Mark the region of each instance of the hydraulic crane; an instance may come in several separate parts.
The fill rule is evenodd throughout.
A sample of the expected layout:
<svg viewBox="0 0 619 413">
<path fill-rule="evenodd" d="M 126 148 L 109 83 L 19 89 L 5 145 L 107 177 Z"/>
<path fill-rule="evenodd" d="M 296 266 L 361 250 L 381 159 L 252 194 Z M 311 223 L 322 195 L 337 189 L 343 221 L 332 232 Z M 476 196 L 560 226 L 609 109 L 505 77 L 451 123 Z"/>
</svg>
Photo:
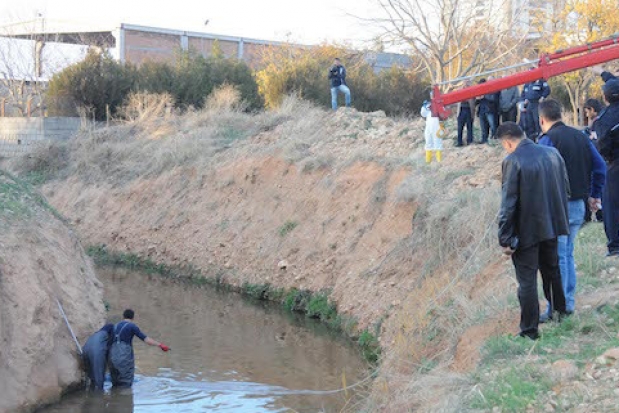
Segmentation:
<svg viewBox="0 0 619 413">
<path fill-rule="evenodd" d="M 528 70 L 490 80 L 484 83 L 466 87 L 443 94 L 439 91 L 442 84 L 434 84 L 431 105 L 432 115 L 444 121 L 452 112 L 447 106 L 473 98 L 497 92 L 507 88 L 524 84 L 540 79 L 548 80 L 549 78 L 573 71 L 593 66 L 619 58 L 619 34 L 615 34 L 610 38 L 588 44 L 557 51 L 553 53 L 542 53 L 537 62 L 537 66 Z M 535 64 L 535 61 L 492 71 L 487 73 Z M 466 79 L 466 77 L 443 83 L 444 84 Z"/>
</svg>

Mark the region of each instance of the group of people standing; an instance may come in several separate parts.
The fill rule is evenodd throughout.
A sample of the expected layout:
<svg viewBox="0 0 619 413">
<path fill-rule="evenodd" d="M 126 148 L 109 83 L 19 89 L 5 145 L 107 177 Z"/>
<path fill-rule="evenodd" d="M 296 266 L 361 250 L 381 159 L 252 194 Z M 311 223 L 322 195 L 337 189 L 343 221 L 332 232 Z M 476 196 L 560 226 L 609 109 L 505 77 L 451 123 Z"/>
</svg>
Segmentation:
<svg viewBox="0 0 619 413">
<path fill-rule="evenodd" d="M 603 89 L 605 99 L 609 104 L 605 109 L 595 101 L 587 101 L 586 110 L 592 118 L 589 128 L 584 132 L 563 124 L 561 105 L 553 99 L 540 99 L 533 105 L 540 130 L 538 145 L 528 136 L 521 126 L 512 121 L 506 121 L 496 129 L 496 136 L 508 154 L 502 164 L 502 199 L 499 217 L 499 242 L 506 254 L 511 256 L 518 280 L 518 296 L 521 308 L 520 336 L 538 339 L 538 325 L 555 318 L 559 320 L 575 312 L 575 294 L 577 282 L 576 266 L 574 260 L 574 241 L 582 225 L 587 206 L 593 211 L 604 210 L 604 224 L 608 242 L 608 256 L 619 256 L 619 80 L 612 74 L 598 70 L 605 82 Z M 547 310 L 540 314 L 537 292 L 537 270 L 541 272 L 544 295 L 548 302 Z M 528 100 L 527 110 L 532 109 Z"/>
<path fill-rule="evenodd" d="M 489 138 L 495 138 L 497 129 L 500 124 L 506 122 L 517 122 L 520 111 L 519 126 L 523 129 L 528 137 L 534 140 L 540 133 L 538 104 L 550 95 L 551 89 L 547 82 L 543 80 L 537 80 L 530 83 L 525 84 L 521 93 L 517 86 L 511 87 L 498 92 L 484 95 L 476 99 L 470 99 L 459 104 L 457 121 L 458 125 L 457 146 L 460 147 L 464 146 L 464 127 L 467 131 L 466 144 L 474 143 L 473 127 L 475 115 L 479 117 L 481 133 L 481 139 L 478 143 L 482 144 L 487 143 Z M 487 79 L 480 79 L 478 83 L 485 83 Z M 469 86 L 472 84 L 469 80 L 465 86 Z"/>
</svg>

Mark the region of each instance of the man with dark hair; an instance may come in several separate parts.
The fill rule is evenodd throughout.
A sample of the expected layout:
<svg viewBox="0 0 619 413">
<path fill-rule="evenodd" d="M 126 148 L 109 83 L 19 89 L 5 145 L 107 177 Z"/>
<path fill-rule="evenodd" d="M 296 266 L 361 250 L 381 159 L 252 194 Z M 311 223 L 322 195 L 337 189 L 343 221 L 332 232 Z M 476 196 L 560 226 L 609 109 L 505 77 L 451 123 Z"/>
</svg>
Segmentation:
<svg viewBox="0 0 619 413">
<path fill-rule="evenodd" d="M 576 268 L 574 261 L 574 242 L 583 222 L 584 213 L 586 209 L 586 202 L 595 211 L 601 201 L 601 196 L 606 173 L 605 163 L 591 141 L 582 132 L 563 123 L 561 105 L 555 99 L 548 99 L 539 104 L 540 127 L 543 134 L 539 141 L 540 145 L 557 148 L 565 163 L 569 180 L 570 195 L 568 202 L 569 235 L 562 235 L 558 237 L 558 248 L 559 264 L 564 293 L 566 301 L 566 313 L 572 313 L 575 308 Z M 545 322 L 552 318 L 552 309 L 549 303 L 547 312 L 541 315 L 540 322 Z"/>
<path fill-rule="evenodd" d="M 341 63 L 340 58 L 335 58 L 333 66 L 330 68 L 328 77 L 330 81 L 331 85 L 332 109 L 337 111 L 338 104 L 337 102 L 338 92 L 344 93 L 346 107 L 350 107 L 351 103 L 351 94 L 349 89 L 346 83 L 346 69 Z"/>
<path fill-rule="evenodd" d="M 109 356 L 110 370 L 113 386 L 118 387 L 131 387 L 133 382 L 135 366 L 134 356 L 132 344 L 133 337 L 136 336 L 150 346 L 159 346 L 163 352 L 170 351 L 169 347 L 145 335 L 133 321 L 135 315 L 133 310 L 127 308 L 123 313 L 124 320 L 115 325 L 113 331 L 113 342 L 110 349 Z"/>
<path fill-rule="evenodd" d="M 520 337 L 539 338 L 538 328 L 539 322 L 539 305 L 537 293 L 537 272 L 541 271 L 544 295 L 561 317 L 565 312 L 565 298 L 562 286 L 557 251 L 557 236 L 568 234 L 567 202 L 569 184 L 564 161 L 556 149 L 538 145 L 524 136 L 522 129 L 514 122 L 506 122 L 497 129 L 497 137 L 508 154 L 502 165 L 502 197 L 499 218 L 499 243 L 504 249 L 504 253 L 512 256 L 518 283 L 518 296 L 521 308 Z"/>
<path fill-rule="evenodd" d="M 101 329 L 90 336 L 87 340 L 82 349 L 83 350 L 82 357 L 85 369 L 90 382 L 90 389 L 103 390 L 105 374 L 107 363 L 108 352 L 112 341 L 114 325 L 110 323 L 104 325 Z"/>
</svg>

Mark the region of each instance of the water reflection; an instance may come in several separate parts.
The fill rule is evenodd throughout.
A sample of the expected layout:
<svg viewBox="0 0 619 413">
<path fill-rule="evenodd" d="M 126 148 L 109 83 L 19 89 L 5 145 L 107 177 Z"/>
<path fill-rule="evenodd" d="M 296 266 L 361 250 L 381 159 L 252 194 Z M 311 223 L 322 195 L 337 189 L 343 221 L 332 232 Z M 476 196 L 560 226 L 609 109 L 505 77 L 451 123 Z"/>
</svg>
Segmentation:
<svg viewBox="0 0 619 413">
<path fill-rule="evenodd" d="M 114 391 L 103 394 L 79 394 L 68 397 L 59 405 L 44 412 L 94 413 L 103 412 L 288 412 L 339 411 L 346 402 L 343 394 L 327 395 L 316 391 L 341 388 L 343 372 L 349 384 L 366 375 L 366 367 L 355 350 L 345 341 L 332 336 L 324 327 L 301 318 L 291 317 L 270 306 L 261 307 L 245 302 L 235 295 L 217 293 L 209 288 L 197 288 L 121 269 L 100 269 L 97 273 L 106 286 L 106 299 L 110 305 L 109 314 L 120 315 L 125 307 L 136 310 L 136 322 L 146 334 L 169 345 L 173 350 L 167 354 L 134 339 L 137 379 L 132 391 L 118 392 Z"/>
</svg>

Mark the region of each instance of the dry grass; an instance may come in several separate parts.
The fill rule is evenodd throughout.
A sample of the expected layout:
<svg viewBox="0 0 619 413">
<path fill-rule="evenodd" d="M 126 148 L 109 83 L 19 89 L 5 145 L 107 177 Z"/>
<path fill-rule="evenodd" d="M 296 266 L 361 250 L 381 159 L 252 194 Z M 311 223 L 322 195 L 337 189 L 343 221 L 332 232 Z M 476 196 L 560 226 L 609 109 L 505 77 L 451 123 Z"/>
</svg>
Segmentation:
<svg viewBox="0 0 619 413">
<path fill-rule="evenodd" d="M 28 156 L 14 161 L 11 167 L 22 173 L 44 173 L 47 178 L 63 177 L 75 175 L 87 181 L 109 182 L 122 185 L 137 178 L 156 176 L 178 167 L 197 167 L 203 170 L 210 169 L 216 164 L 249 153 L 281 151 L 291 153 L 316 140 L 324 122 L 325 112 L 292 97 L 287 98 L 278 110 L 253 114 L 244 112 L 238 91 L 231 87 L 224 87 L 211 95 L 204 110 L 190 111 L 183 115 L 171 116 L 170 109 L 171 98 L 167 95 L 134 94 L 122 114 L 128 119 L 108 128 L 86 129 L 68 143 L 49 143 Z M 237 143 L 281 127 L 281 138 L 269 144 L 262 142 L 258 145 Z"/>
</svg>

